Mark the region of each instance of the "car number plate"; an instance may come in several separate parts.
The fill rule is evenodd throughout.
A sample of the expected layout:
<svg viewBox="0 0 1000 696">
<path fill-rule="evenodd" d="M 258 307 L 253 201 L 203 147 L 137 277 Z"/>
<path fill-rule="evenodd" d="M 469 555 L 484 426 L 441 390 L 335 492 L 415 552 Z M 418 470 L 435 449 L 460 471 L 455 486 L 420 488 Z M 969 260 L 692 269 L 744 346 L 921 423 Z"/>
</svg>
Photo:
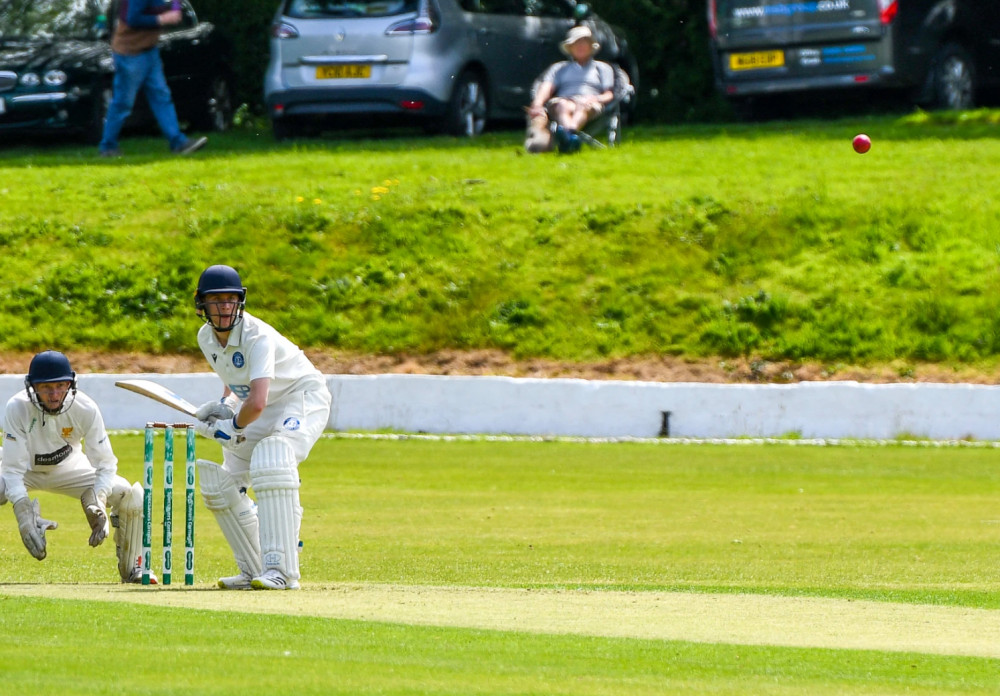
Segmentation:
<svg viewBox="0 0 1000 696">
<path fill-rule="evenodd" d="M 371 66 L 359 64 L 341 64 L 339 65 L 327 65 L 317 66 L 316 71 L 316 79 L 366 79 L 371 77 Z"/>
<path fill-rule="evenodd" d="M 757 69 L 781 67 L 785 65 L 785 59 L 784 52 L 780 50 L 773 50 L 771 51 L 765 51 L 745 53 L 736 53 L 730 54 L 729 59 L 730 69 L 734 71 L 743 70 Z"/>
</svg>

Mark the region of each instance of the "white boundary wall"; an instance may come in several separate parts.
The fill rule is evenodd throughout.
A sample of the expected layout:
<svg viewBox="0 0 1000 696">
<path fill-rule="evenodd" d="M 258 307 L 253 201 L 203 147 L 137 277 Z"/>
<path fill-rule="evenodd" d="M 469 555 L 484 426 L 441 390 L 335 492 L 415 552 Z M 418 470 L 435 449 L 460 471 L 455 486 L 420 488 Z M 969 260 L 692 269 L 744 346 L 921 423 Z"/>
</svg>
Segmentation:
<svg viewBox="0 0 1000 696">
<path fill-rule="evenodd" d="M 687 438 L 776 437 L 797 434 L 806 438 L 842 438 L 881 439 L 910 436 L 944 440 L 955 439 L 1000 440 L 1000 387 L 962 384 L 868 384 L 853 382 L 806 382 L 782 385 L 711 384 L 492 377 L 453 377 L 396 374 L 361 376 L 330 375 L 327 380 L 335 400 L 328 429 L 337 431 L 390 429 L 405 432 L 541 435 L 595 437 L 658 437 L 664 424 L 663 412 L 669 412 L 669 436 Z M 221 395 L 221 383 L 213 373 L 173 375 L 145 374 L 114 375 L 92 374 L 79 376 L 79 387 L 101 405 L 108 429 L 139 429 L 149 420 L 184 421 L 186 416 L 113 385 L 120 378 L 143 378 L 160 382 L 197 405 Z M 0 404 L 23 387 L 23 376 L 0 375 Z"/>
</svg>

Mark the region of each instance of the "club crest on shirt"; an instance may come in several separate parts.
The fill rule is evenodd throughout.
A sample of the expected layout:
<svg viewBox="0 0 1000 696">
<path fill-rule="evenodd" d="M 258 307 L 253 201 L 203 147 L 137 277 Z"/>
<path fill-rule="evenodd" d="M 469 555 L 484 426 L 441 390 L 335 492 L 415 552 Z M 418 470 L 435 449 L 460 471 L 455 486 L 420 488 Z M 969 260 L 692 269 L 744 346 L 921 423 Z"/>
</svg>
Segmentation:
<svg viewBox="0 0 1000 696">
<path fill-rule="evenodd" d="M 63 427 L 61 430 L 61 434 L 62 438 L 69 438 L 72 434 L 74 427 L 71 426 L 67 427 Z"/>
<path fill-rule="evenodd" d="M 237 368 L 242 368 L 245 363 L 244 355 L 240 352 L 234 352 L 232 359 L 232 364 Z"/>
<path fill-rule="evenodd" d="M 300 419 L 293 417 L 288 417 L 283 423 L 283 428 L 287 430 L 294 431 L 299 429 L 301 425 Z"/>
</svg>

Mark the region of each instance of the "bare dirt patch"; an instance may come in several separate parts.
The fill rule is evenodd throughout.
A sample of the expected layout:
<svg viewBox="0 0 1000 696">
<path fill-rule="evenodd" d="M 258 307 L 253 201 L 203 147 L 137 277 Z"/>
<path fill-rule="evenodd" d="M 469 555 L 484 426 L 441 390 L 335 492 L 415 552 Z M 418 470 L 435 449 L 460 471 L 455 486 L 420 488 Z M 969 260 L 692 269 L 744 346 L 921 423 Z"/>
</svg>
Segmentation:
<svg viewBox="0 0 1000 696">
<path fill-rule="evenodd" d="M 0 584 L 0 596 L 30 596 L 144 604 L 192 609 L 306 616 L 402 624 L 456 627 L 547 634 L 565 634 L 729 644 L 889 651 L 1000 658 L 1000 611 L 963 608 L 817 598 L 799 598 L 756 595 L 646 592 L 531 590 L 356 584 L 306 585 L 298 593 L 224 592 L 206 587 L 137 588 L 132 586 Z"/>
<path fill-rule="evenodd" d="M 897 364 L 870 366 L 831 365 L 763 361 L 749 358 L 692 360 L 670 356 L 655 356 L 576 362 L 541 359 L 516 360 L 501 351 L 441 351 L 425 355 L 370 356 L 327 350 L 307 350 L 307 354 L 324 374 L 408 374 L 497 376 L 667 382 L 730 383 L 788 383 L 804 381 L 850 380 L 871 383 L 925 382 L 946 383 L 1000 384 L 1000 367 L 988 367 Z M 77 373 L 138 373 L 171 374 L 208 372 L 208 367 L 200 354 L 158 355 L 124 352 L 67 351 Z M 32 355 L 26 352 L 0 353 L 0 374 L 25 374 Z"/>
</svg>

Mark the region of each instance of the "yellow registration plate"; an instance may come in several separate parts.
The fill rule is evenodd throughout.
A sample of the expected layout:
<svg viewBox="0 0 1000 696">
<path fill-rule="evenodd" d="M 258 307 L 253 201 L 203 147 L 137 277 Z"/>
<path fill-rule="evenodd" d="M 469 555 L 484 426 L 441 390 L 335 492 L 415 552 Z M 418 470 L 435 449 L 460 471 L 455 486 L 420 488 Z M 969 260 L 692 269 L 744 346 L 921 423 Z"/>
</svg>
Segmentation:
<svg viewBox="0 0 1000 696">
<path fill-rule="evenodd" d="M 746 53 L 736 53 L 730 54 L 729 59 L 730 69 L 736 71 L 743 70 L 781 67 L 785 65 L 784 56 L 784 52 L 780 50 L 774 50 L 770 51 L 765 51 Z"/>
<path fill-rule="evenodd" d="M 317 66 L 316 71 L 316 79 L 366 79 L 371 77 L 371 66 L 358 64 L 339 64 L 337 65 L 327 65 Z"/>
</svg>

